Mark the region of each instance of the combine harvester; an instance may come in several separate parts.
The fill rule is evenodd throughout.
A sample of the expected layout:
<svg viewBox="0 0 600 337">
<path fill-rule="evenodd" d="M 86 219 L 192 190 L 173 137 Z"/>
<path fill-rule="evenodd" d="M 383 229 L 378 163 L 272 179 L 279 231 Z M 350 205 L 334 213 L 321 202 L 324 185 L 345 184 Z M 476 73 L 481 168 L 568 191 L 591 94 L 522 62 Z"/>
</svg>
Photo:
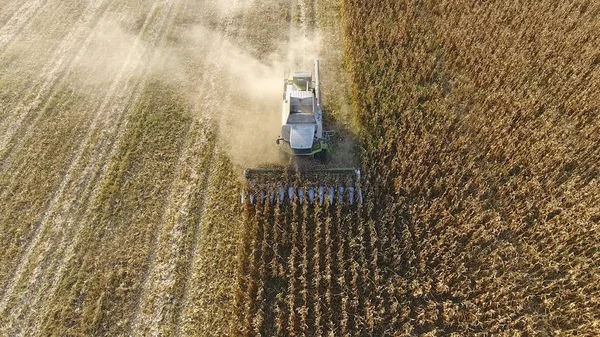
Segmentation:
<svg viewBox="0 0 600 337">
<path fill-rule="evenodd" d="M 242 195 L 242 202 L 257 203 L 290 203 L 297 199 L 300 203 L 306 202 L 333 203 L 363 204 L 362 191 L 360 185 L 360 170 L 355 168 L 342 168 L 330 167 L 326 164 L 331 156 L 330 140 L 335 133 L 323 130 L 323 117 L 320 87 L 319 61 L 315 59 L 315 75 L 314 82 L 310 71 L 298 71 L 284 81 L 284 88 L 281 135 L 276 141 L 282 153 L 289 158 L 289 166 L 245 169 L 244 174 L 247 183 Z"/>
</svg>

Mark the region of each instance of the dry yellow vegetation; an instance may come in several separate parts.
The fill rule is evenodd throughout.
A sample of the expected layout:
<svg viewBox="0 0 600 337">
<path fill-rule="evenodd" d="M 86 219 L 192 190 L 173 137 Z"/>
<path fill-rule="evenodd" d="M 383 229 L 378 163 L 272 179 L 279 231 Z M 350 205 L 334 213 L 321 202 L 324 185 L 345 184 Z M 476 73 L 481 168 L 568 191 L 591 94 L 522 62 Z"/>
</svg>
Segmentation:
<svg viewBox="0 0 600 337">
<path fill-rule="evenodd" d="M 60 0 L 0 0 L 0 336 L 140 335 L 215 336 L 233 335 L 424 336 L 473 335 L 600 336 L 600 5 L 591 1 L 413 1 L 303 0 L 285 1 L 103 0 L 66 3 Z M 240 205 L 240 167 L 268 152 L 270 110 L 278 117 L 282 69 L 310 65 L 314 56 L 321 58 L 326 117 L 349 142 L 338 144 L 340 152 L 353 152 L 353 138 L 359 140 L 364 205 L 294 203 L 290 204 Z"/>
<path fill-rule="evenodd" d="M 241 70 L 248 70 L 248 64 L 235 68 L 230 63 L 262 38 L 264 47 L 259 54 L 276 53 L 278 40 L 257 30 L 261 13 L 270 13 L 272 25 L 290 26 L 285 14 L 274 10 L 276 2 L 264 8 L 249 1 L 218 2 L 182 0 L 149 1 L 119 1 L 107 0 L 67 3 L 57 0 L 6 1 L 0 1 L 0 262 L 0 336 L 25 335 L 180 335 L 222 336 L 229 333 L 232 318 L 238 233 L 242 217 L 239 202 L 238 172 L 227 152 L 229 144 L 219 135 L 235 114 L 257 112 L 241 110 L 238 102 L 255 104 L 257 97 L 249 97 L 238 82 Z M 245 57 L 266 69 L 259 56 Z"/>
<path fill-rule="evenodd" d="M 598 4 L 587 1 L 485 1 L 387 1 L 371 2 L 344 0 L 342 9 L 347 62 L 352 84 L 352 98 L 359 127 L 366 204 L 355 209 L 294 203 L 291 207 L 266 204 L 248 208 L 236 306 L 239 335 L 414 335 L 597 336 L 600 332 L 600 111 L 600 25 Z"/>
<path fill-rule="evenodd" d="M 372 184 L 370 199 L 386 201 L 368 211 L 370 220 L 393 216 L 401 243 L 400 280 L 390 282 L 404 308 L 392 328 L 408 333 L 457 334 L 599 335 L 600 285 L 598 250 L 600 243 L 600 113 L 600 65 L 598 5 L 591 2 L 512 1 L 385 2 L 374 6 L 352 1 L 343 2 L 347 45 L 358 117 L 362 123 L 365 172 L 379 172 L 368 181 Z"/>
</svg>

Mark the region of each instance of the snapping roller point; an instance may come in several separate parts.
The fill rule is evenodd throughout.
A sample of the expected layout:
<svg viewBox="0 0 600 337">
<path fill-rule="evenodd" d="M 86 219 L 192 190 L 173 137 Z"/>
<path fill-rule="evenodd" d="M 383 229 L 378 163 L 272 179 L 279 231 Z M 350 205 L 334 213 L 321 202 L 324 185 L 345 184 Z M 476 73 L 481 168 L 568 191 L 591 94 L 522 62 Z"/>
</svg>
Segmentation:
<svg viewBox="0 0 600 337">
<path fill-rule="evenodd" d="M 347 202 L 351 205 L 356 203 L 363 204 L 362 190 L 360 186 L 360 171 L 352 168 L 317 169 L 313 170 L 299 171 L 291 169 L 262 168 L 264 169 L 247 169 L 244 173 L 247 184 L 241 198 L 242 204 L 248 200 L 251 204 L 260 203 L 280 204 L 297 202 L 302 203 L 307 202 L 311 204 L 318 202 L 323 205 L 326 201 L 330 204 Z"/>
</svg>

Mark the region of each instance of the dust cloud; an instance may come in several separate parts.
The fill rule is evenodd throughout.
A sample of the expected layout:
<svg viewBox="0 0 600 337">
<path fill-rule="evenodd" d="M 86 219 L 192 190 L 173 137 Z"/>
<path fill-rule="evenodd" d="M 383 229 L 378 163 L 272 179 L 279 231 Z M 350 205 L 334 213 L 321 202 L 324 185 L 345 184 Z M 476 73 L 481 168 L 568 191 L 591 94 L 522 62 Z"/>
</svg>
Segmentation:
<svg viewBox="0 0 600 337">
<path fill-rule="evenodd" d="M 202 25 L 197 25 L 181 32 L 180 37 L 186 46 L 171 51 L 180 69 L 175 72 L 185 69 L 187 88 L 186 93 L 196 115 L 218 123 L 219 127 L 219 146 L 227 151 L 234 163 L 244 167 L 252 167 L 267 163 L 281 163 L 281 157 L 275 141 L 280 134 L 283 87 L 283 80 L 288 73 L 297 70 L 313 70 L 314 59 L 318 57 L 320 38 L 298 38 L 291 48 L 285 47 L 283 52 L 274 52 L 259 59 L 252 55 L 252 43 L 227 32 L 208 28 Z M 288 36 L 283 36 L 277 45 L 284 46 L 290 45 Z M 189 67 L 190 63 L 197 65 L 194 70 Z M 171 71 L 178 67 L 171 65 Z"/>
<path fill-rule="evenodd" d="M 108 91 L 115 78 L 127 76 L 139 80 L 152 76 L 175 88 L 190 108 L 192 117 L 204 123 L 215 123 L 218 127 L 218 146 L 229 153 L 234 163 L 247 168 L 266 163 L 280 162 L 281 158 L 275 140 L 280 135 L 283 86 L 283 79 L 291 72 L 298 70 L 313 71 L 313 62 L 319 55 L 321 48 L 321 39 L 319 33 L 311 33 L 310 37 L 303 31 L 291 29 L 284 31 L 276 44 L 279 49 L 258 58 L 252 54 L 254 41 L 250 41 L 239 34 L 240 28 L 235 18 L 254 4 L 253 0 L 232 2 L 217 1 L 211 4 L 202 4 L 204 10 L 214 17 L 173 25 L 163 45 L 149 44 L 134 26 L 136 22 L 140 25 L 140 18 L 118 14 L 105 16 L 96 27 L 85 51 L 77 60 L 71 77 L 81 93 L 92 90 Z M 220 21 L 231 23 L 214 25 L 215 16 Z M 194 8 L 186 8 L 193 13 Z"/>
<path fill-rule="evenodd" d="M 75 88 L 84 93 L 90 90 L 108 90 L 110 86 L 116 79 L 131 76 L 139 80 L 143 73 L 144 64 L 149 64 L 151 59 L 148 52 L 151 47 L 137 36 L 128 30 L 123 19 L 116 14 L 106 14 L 98 23 L 85 47 L 81 49 L 81 55 L 77 56 L 70 79 Z"/>
<path fill-rule="evenodd" d="M 219 120 L 220 142 L 224 145 L 234 161 L 242 166 L 255 166 L 265 163 L 279 162 L 281 158 L 275 140 L 280 135 L 283 87 L 283 79 L 290 71 L 299 70 L 312 70 L 314 56 L 300 67 L 295 60 L 299 59 L 298 55 L 302 55 L 306 58 L 310 57 L 308 53 L 302 53 L 294 48 L 284 55 L 273 53 L 264 60 L 258 60 L 239 45 L 234 43 L 224 35 L 214 31 L 208 33 L 210 40 L 217 41 L 218 48 L 211 51 L 210 57 L 204 60 L 218 70 L 222 86 L 217 88 L 214 94 L 221 98 L 213 110 L 209 110 L 214 120 Z"/>
</svg>

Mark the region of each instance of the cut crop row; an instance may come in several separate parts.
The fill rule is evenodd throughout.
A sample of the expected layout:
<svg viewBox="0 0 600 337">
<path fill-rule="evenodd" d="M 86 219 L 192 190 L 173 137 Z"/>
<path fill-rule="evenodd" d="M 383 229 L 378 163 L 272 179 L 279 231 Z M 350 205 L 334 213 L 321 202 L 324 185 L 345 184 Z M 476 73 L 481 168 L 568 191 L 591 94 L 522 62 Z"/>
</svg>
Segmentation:
<svg viewBox="0 0 600 337">
<path fill-rule="evenodd" d="M 126 332 L 146 266 L 150 246 L 161 218 L 175 165 L 190 121 L 185 116 L 185 107 L 172 98 L 167 90 L 155 82 L 150 84 L 141 97 L 140 104 L 134 112 L 104 181 L 86 221 L 94 225 L 83 228 L 80 234 L 82 239 L 74 250 L 79 253 L 70 259 L 64 275 L 60 280 L 53 301 L 47 304 L 42 330 L 61 335 L 68 331 L 79 331 L 90 334 Z"/>
</svg>

